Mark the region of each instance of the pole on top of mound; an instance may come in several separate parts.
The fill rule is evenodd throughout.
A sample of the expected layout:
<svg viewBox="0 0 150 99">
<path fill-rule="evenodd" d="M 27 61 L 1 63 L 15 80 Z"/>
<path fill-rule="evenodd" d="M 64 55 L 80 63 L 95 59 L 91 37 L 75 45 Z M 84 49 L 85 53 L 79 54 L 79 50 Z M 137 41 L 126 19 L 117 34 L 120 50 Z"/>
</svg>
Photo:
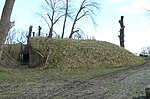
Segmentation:
<svg viewBox="0 0 150 99">
<path fill-rule="evenodd" d="M 121 19 L 119 20 L 120 26 L 120 32 L 119 30 L 120 34 L 119 36 L 118 36 L 120 41 L 120 45 L 121 47 L 125 47 L 124 44 L 124 29 L 125 27 L 123 22 L 124 16 L 121 16 Z"/>
</svg>

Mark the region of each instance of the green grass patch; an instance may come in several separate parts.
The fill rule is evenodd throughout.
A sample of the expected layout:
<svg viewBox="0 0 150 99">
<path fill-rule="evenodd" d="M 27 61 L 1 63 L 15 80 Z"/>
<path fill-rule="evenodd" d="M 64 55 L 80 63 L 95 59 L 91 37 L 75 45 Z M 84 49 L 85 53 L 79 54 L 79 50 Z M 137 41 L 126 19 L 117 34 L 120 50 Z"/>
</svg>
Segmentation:
<svg viewBox="0 0 150 99">
<path fill-rule="evenodd" d="M 57 69 L 53 70 L 56 72 L 52 72 L 62 76 L 66 77 L 72 80 L 81 80 L 93 77 L 93 76 L 100 75 L 108 73 L 122 69 L 124 68 L 115 68 L 101 67 L 96 67 L 94 68 L 81 68 L 69 70 L 60 71 Z M 51 68 L 50 71 L 52 71 Z"/>
<path fill-rule="evenodd" d="M 0 76 L 1 82 L 3 79 L 15 82 L 32 82 L 37 81 L 41 79 L 42 79 L 43 76 L 47 76 L 47 77 L 51 76 L 56 77 L 63 77 L 69 80 L 75 80 L 86 79 L 91 77 L 97 75 L 105 74 L 111 72 L 121 69 L 124 69 L 122 68 L 111 68 L 101 67 L 98 67 L 94 68 L 81 68 L 68 70 L 52 69 L 36 69 L 20 70 L 13 70 L 4 68 L 0 68 L 1 72 L 0 70 Z"/>
<path fill-rule="evenodd" d="M 35 69 L 31 69 L 19 70 L 10 69 L 4 68 L 0 68 L 0 70 L 4 70 L 2 71 L 0 71 L 0 79 L 1 81 L 6 80 L 14 82 L 31 82 L 29 81 L 33 82 L 31 81 L 36 81 L 40 80 L 40 76 L 41 77 L 45 74 L 46 70 Z"/>
</svg>

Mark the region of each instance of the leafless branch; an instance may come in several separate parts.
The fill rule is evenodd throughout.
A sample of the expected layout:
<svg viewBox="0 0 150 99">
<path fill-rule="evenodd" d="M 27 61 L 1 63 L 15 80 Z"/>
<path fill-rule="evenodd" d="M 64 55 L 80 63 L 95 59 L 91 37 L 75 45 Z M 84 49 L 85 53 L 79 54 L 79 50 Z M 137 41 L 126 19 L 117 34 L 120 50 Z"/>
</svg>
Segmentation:
<svg viewBox="0 0 150 99">
<path fill-rule="evenodd" d="M 53 24 L 56 24 L 57 22 L 57 21 L 61 20 L 59 19 L 65 15 L 64 13 L 63 15 L 59 16 L 54 22 Z"/>
<path fill-rule="evenodd" d="M 50 30 L 50 25 L 47 19 L 46 20 L 46 16 L 45 18 L 42 14 L 37 13 L 43 20 L 44 18 L 44 20 L 47 24 Z"/>
<path fill-rule="evenodd" d="M 80 20 L 81 18 L 87 15 L 88 15 L 88 11 L 85 11 L 83 15 L 82 14 L 79 18 L 78 17 L 76 21 Z"/>
</svg>

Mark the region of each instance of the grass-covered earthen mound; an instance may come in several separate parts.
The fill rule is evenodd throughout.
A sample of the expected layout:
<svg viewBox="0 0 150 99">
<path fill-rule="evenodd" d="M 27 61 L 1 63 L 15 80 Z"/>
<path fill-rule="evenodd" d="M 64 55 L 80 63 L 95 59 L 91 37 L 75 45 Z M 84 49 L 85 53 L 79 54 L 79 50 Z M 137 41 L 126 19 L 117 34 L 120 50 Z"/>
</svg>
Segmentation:
<svg viewBox="0 0 150 99">
<path fill-rule="evenodd" d="M 17 66 L 20 62 L 19 61 L 20 50 L 21 51 L 20 49 L 21 45 L 17 44 L 6 44 L 5 43 L 3 52 L 2 56 L 2 60 L 0 60 L 0 66 L 9 67 Z"/>
<path fill-rule="evenodd" d="M 55 67 L 64 69 L 65 68 L 71 68 L 86 67 L 90 68 L 93 67 L 97 67 L 101 66 L 106 67 L 118 67 L 129 66 L 138 65 L 144 63 L 144 61 L 143 59 L 136 56 L 132 53 L 125 49 L 120 47 L 117 45 L 110 43 L 102 41 L 90 40 L 81 40 L 63 39 L 58 39 L 40 38 L 31 38 L 30 40 L 32 48 L 32 52 L 37 51 L 43 55 L 45 58 L 46 56 L 46 66 L 51 67 Z"/>
</svg>

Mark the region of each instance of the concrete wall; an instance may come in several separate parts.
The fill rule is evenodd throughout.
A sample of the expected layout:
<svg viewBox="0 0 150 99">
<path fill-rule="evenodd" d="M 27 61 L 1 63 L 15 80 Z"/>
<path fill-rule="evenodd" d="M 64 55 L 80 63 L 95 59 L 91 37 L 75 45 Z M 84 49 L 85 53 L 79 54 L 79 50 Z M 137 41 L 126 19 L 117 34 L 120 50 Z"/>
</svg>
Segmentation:
<svg viewBox="0 0 150 99">
<path fill-rule="evenodd" d="M 33 54 L 29 54 L 29 63 L 28 67 L 31 68 L 40 67 L 38 66 L 44 65 L 45 61 L 45 59 L 41 54 L 37 53 L 31 53 Z"/>
</svg>

